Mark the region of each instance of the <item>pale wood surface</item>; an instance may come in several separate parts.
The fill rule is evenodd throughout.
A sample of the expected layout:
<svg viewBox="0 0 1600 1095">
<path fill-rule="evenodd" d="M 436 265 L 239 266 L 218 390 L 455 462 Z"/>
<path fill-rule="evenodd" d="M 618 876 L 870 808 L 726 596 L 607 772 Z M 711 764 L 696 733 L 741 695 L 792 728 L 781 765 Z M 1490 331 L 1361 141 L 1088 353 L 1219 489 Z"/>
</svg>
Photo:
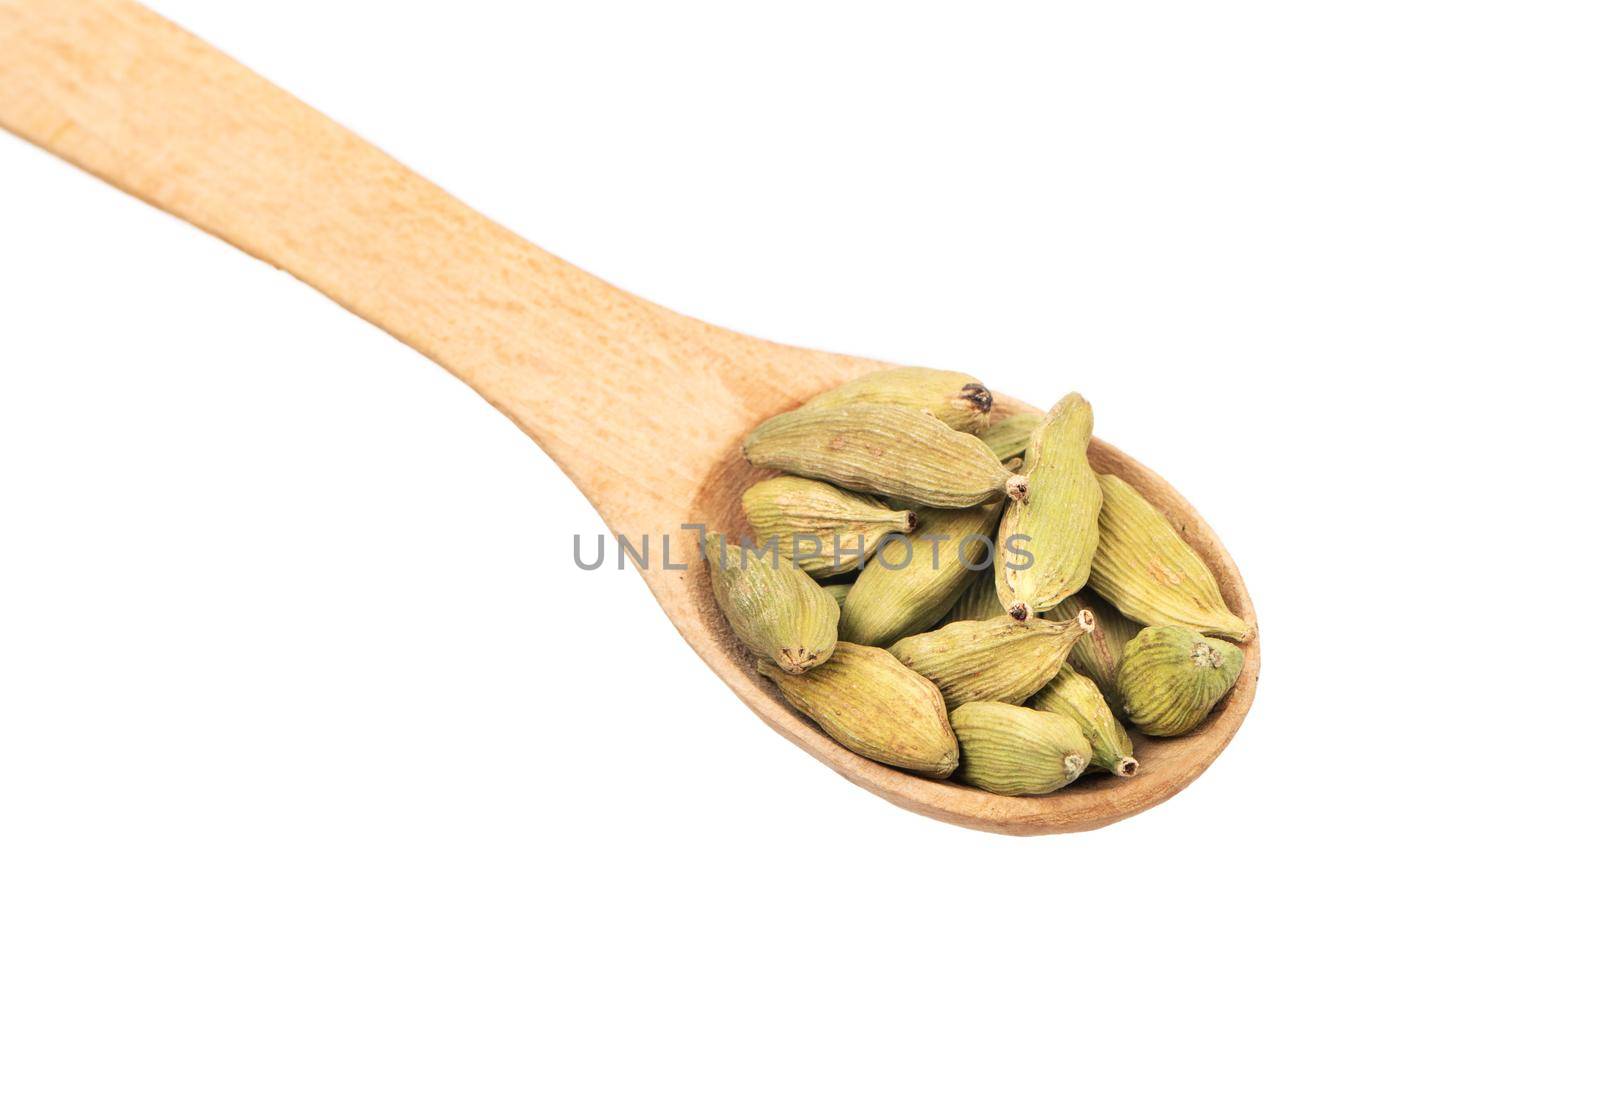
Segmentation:
<svg viewBox="0 0 1600 1095">
<path fill-rule="evenodd" d="M 738 495 L 760 475 L 740 459 L 739 440 L 755 423 L 845 379 L 882 365 L 864 359 L 773 344 L 693 320 L 632 296 L 554 257 L 482 216 L 285 92 L 148 10 L 124 0 L 0 0 L 0 125 L 142 199 L 290 273 L 447 368 L 520 426 L 584 492 L 615 533 L 653 538 L 692 523 L 743 531 Z M 1226 747 L 1251 704 L 1259 671 L 1259 639 L 1245 645 L 1246 667 L 1235 689 L 1203 728 L 1181 739 L 1138 741 L 1141 772 L 1133 779 L 1090 778 L 1048 797 L 1008 798 L 898 772 L 848 753 L 786 707 L 733 640 L 712 601 L 702 565 L 686 571 L 648 570 L 644 579 L 687 642 L 765 722 L 851 781 L 903 807 L 946 821 L 1004 833 L 1049 833 L 1095 828 L 1158 804 L 1191 782 Z M 1091 455 L 1098 468 L 1121 475 L 1165 511 L 1216 572 L 1229 606 L 1254 624 L 1253 608 L 1238 571 L 1210 528 L 1167 483 L 1116 449 L 1096 440 Z"/>
</svg>

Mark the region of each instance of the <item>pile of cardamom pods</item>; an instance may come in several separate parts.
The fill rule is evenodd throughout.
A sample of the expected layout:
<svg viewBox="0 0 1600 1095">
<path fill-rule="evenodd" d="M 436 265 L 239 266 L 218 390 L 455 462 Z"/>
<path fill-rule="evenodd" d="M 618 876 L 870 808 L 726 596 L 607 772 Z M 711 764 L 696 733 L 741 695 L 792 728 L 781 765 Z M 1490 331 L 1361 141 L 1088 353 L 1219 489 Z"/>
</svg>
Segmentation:
<svg viewBox="0 0 1600 1095">
<path fill-rule="evenodd" d="M 789 702 L 841 745 L 865 757 L 932 778 L 952 778 L 996 794 L 1050 794 L 1095 768 L 1128 778 L 1139 770 L 1125 720 L 1147 736 L 1177 736 L 1196 728 L 1237 680 L 1244 661 L 1240 648 L 1213 635 L 1248 640 L 1252 629 L 1225 605 L 1214 575 L 1158 510 L 1125 481 L 1089 466 L 1092 408 L 1080 394 L 1069 394 L 1044 415 L 1018 414 L 991 424 L 992 394 L 970 375 L 901 367 L 863 376 L 761 424 L 743 442 L 749 463 L 783 473 L 750 486 L 741 499 L 754 537 L 707 534 L 704 547 L 713 593 L 731 628 Z"/>
</svg>

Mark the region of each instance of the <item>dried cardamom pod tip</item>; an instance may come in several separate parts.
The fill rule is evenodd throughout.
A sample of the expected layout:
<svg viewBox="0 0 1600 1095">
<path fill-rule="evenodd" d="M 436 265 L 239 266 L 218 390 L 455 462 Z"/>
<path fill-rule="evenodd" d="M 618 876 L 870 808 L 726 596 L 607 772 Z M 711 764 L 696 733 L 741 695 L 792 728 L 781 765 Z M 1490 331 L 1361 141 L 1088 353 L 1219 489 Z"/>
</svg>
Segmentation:
<svg viewBox="0 0 1600 1095">
<path fill-rule="evenodd" d="M 776 665 L 786 673 L 797 675 L 818 664 L 819 658 L 818 652 L 801 647 L 793 649 L 787 648 L 781 649 L 774 660 Z"/>
<path fill-rule="evenodd" d="M 1137 773 L 1140 764 L 1134 757 L 1128 756 L 1119 759 L 1113 769 L 1114 774 L 1120 777 L 1130 777 Z"/>
<path fill-rule="evenodd" d="M 1082 628 L 1085 633 L 1092 633 L 1096 627 L 1096 622 L 1094 614 L 1089 609 L 1082 609 L 1077 614 L 1075 618 L 1078 625 Z"/>
<path fill-rule="evenodd" d="M 1015 620 L 1019 622 L 1024 622 L 1032 618 L 1036 615 L 1029 605 L 1021 601 L 1017 601 L 1010 604 L 1007 609 L 1008 614 Z"/>
<path fill-rule="evenodd" d="M 1010 475 L 1005 484 L 1005 493 L 1020 504 L 1026 504 L 1028 500 L 1028 477 L 1020 474 Z"/>
<path fill-rule="evenodd" d="M 961 388 L 959 398 L 968 403 L 980 414 L 986 415 L 990 412 L 993 402 L 992 394 L 982 383 L 967 383 Z"/>
</svg>

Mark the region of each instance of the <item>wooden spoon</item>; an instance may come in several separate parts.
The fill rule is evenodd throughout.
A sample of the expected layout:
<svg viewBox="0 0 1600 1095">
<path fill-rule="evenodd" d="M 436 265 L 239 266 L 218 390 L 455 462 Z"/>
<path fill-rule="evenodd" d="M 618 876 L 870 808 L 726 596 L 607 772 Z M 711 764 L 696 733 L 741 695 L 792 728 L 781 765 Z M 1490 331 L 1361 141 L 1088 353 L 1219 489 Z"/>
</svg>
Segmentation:
<svg viewBox="0 0 1600 1095">
<path fill-rule="evenodd" d="M 616 534 L 672 536 L 680 560 L 690 541 L 683 524 L 742 531 L 739 495 L 759 475 L 741 461 L 739 441 L 754 424 L 881 363 L 770 343 L 687 318 L 619 290 L 522 240 L 286 93 L 174 25 L 128 0 L 0 0 L 0 125 L 134 195 L 292 274 L 447 368 L 530 435 L 586 495 Z M 1126 817 L 1169 798 L 1202 772 L 1232 738 L 1251 703 L 1259 670 L 1259 643 L 1247 643 L 1244 674 L 1205 726 L 1183 738 L 1139 741 L 1140 773 L 1132 779 L 1089 778 L 1050 796 L 1009 798 L 903 773 L 848 753 L 783 704 L 731 636 L 711 598 L 702 563 L 685 570 L 646 569 L 644 580 L 686 640 L 743 701 L 778 732 L 858 785 L 907 809 L 968 827 L 1017 834 L 1086 830 Z M 1090 455 L 1097 468 L 1120 475 L 1161 508 L 1213 568 L 1231 609 L 1254 624 L 1252 605 L 1236 567 L 1208 526 L 1168 484 L 1124 454 L 1096 439 Z"/>
</svg>

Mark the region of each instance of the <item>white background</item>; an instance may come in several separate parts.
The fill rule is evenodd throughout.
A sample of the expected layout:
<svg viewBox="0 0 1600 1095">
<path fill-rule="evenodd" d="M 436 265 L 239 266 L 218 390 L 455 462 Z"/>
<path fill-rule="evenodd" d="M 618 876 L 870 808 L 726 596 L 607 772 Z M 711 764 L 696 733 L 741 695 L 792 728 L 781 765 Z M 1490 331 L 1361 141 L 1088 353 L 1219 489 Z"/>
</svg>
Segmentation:
<svg viewBox="0 0 1600 1095">
<path fill-rule="evenodd" d="M 297 283 L 9 137 L 0 137 L 0 1083 L 7 1092 L 525 1091 L 538 1089 L 895 1090 L 1460 1087 L 1590 1090 L 1594 993 L 1595 469 L 1597 322 L 1596 30 L 1589 5 L 1451 3 L 1010 5 L 454 3 L 166 0 L 158 7 L 530 239 L 629 289 L 687 313 L 779 340 L 968 371 L 1036 403 L 1079 388 L 1095 402 L 1099 432 L 1167 475 L 1218 529 L 1248 578 L 1263 626 L 1260 698 L 1237 740 L 1198 784 L 1162 807 L 1098 833 L 1021 841 L 943 827 L 861 793 L 760 725 L 678 639 L 636 575 L 575 570 L 571 539 L 604 526 L 535 445 L 444 372 Z"/>
</svg>

